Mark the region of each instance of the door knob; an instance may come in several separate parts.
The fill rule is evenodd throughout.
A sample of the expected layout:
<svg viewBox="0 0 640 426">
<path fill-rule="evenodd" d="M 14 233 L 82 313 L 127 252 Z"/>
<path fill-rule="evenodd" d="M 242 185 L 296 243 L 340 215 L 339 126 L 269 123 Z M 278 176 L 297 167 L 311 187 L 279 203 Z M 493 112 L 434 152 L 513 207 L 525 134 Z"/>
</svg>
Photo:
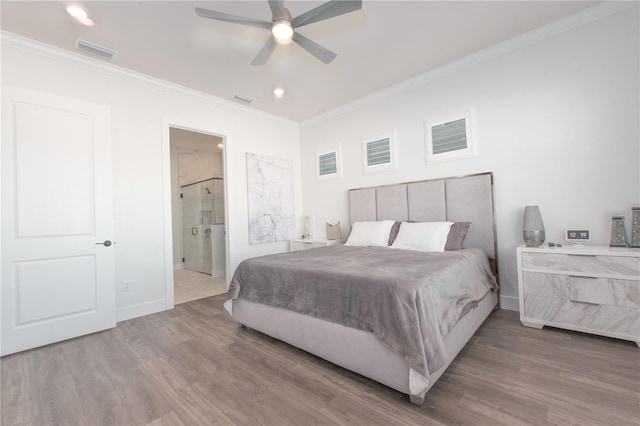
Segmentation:
<svg viewBox="0 0 640 426">
<path fill-rule="evenodd" d="M 113 243 L 109 240 L 105 240 L 104 242 L 100 243 L 100 242 L 95 244 L 98 245 L 105 245 L 103 246 L 108 247 L 112 245 Z"/>
</svg>

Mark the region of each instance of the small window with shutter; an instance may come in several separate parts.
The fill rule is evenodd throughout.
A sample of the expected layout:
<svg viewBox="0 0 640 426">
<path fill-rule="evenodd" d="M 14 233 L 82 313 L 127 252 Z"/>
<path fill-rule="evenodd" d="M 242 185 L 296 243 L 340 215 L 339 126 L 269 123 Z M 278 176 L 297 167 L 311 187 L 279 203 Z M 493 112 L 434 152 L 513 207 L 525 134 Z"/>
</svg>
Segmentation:
<svg viewBox="0 0 640 426">
<path fill-rule="evenodd" d="M 475 112 L 473 108 L 463 112 L 451 114 L 441 118 L 427 121 L 425 130 L 426 136 L 426 140 L 427 164 L 472 157 L 478 155 L 474 126 Z"/>
<path fill-rule="evenodd" d="M 395 149 L 395 130 L 394 133 L 382 135 L 372 138 L 363 138 L 363 161 L 365 173 L 372 173 L 390 170 L 397 168 L 397 157 Z"/>
<path fill-rule="evenodd" d="M 339 148 L 337 149 L 318 152 L 317 157 L 317 175 L 318 179 L 327 179 L 332 178 L 341 177 L 341 173 L 339 161 Z"/>
<path fill-rule="evenodd" d="M 366 143 L 367 155 L 367 166 L 372 166 L 390 163 L 391 161 L 391 149 L 390 145 L 391 143 L 389 138 L 386 138 L 378 140 L 369 142 Z"/>
</svg>

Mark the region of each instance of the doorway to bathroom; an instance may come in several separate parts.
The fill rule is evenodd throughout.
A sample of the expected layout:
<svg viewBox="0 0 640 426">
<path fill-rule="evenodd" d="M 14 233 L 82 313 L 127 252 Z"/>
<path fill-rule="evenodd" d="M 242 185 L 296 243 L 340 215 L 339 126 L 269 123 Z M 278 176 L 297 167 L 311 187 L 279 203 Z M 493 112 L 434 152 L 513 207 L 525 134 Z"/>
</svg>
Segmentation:
<svg viewBox="0 0 640 426">
<path fill-rule="evenodd" d="M 170 138 L 172 197 L 174 272 L 174 304 L 178 304 L 216 295 L 226 292 L 225 267 L 226 263 L 225 242 L 225 204 L 223 158 L 223 139 L 218 136 L 170 127 Z"/>
</svg>

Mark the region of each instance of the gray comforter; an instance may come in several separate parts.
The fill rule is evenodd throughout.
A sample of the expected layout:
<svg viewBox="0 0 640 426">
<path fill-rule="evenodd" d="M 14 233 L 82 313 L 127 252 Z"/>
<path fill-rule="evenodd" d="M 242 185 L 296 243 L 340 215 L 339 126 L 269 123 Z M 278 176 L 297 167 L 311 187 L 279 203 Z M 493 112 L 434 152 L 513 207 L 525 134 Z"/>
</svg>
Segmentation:
<svg viewBox="0 0 640 426">
<path fill-rule="evenodd" d="M 485 254 L 479 249 L 470 249 L 440 253 L 430 253 L 381 247 L 333 246 L 247 259 L 239 265 L 231 282 L 228 295 L 230 300 L 236 298 L 290 310 L 347 326 L 371 332 L 388 348 L 405 359 L 409 367 L 428 383 L 430 374 L 446 364 L 447 356 L 444 340 L 448 332 L 467 311 L 489 291 L 497 287 Z M 424 386 L 417 384 L 415 394 Z"/>
</svg>

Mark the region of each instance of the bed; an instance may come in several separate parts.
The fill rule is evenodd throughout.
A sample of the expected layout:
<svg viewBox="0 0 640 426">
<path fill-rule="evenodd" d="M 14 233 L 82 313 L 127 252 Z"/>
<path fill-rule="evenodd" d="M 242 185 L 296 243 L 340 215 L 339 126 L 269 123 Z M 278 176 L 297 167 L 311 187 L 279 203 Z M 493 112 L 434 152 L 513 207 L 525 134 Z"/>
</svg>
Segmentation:
<svg viewBox="0 0 640 426">
<path fill-rule="evenodd" d="M 340 245 L 248 259 L 240 264 L 232 280 L 225 307 L 239 323 L 276 338 L 408 395 L 412 403 L 421 405 L 426 394 L 489 315 L 498 306 L 496 244 L 493 208 L 493 177 L 491 172 L 473 175 L 349 190 L 349 220 L 354 229 L 363 224 L 403 223 L 401 232 L 431 223 L 470 223 L 459 250 L 433 253 L 405 249 L 395 241 L 394 248 L 360 245 Z M 348 242 L 356 240 L 350 236 Z"/>
</svg>

